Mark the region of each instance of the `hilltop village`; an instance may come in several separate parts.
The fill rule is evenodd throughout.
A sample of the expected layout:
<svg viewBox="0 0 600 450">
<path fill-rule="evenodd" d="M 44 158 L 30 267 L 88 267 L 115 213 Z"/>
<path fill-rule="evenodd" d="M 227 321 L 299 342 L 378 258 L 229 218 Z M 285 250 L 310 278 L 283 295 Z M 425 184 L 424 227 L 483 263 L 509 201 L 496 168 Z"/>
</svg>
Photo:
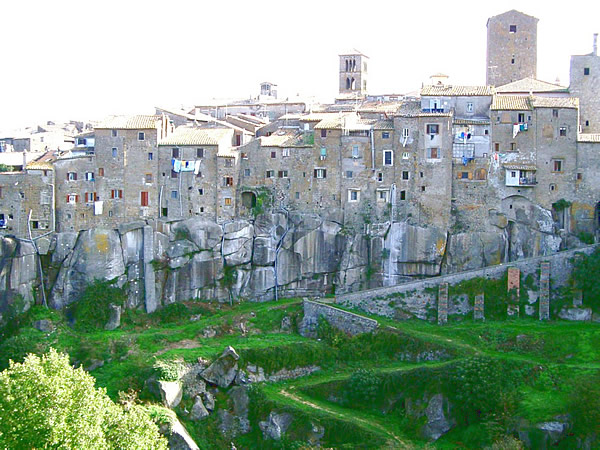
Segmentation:
<svg viewBox="0 0 600 450">
<path fill-rule="evenodd" d="M 576 238 L 593 239 L 599 224 L 600 166 L 600 64 L 595 37 L 591 54 L 571 57 L 569 87 L 536 79 L 537 19 L 514 10 L 488 19 L 487 84 L 482 86 L 450 85 L 447 75 L 437 74 L 414 95 L 373 95 L 368 93 L 368 57 L 356 50 L 339 55 L 339 93 L 334 104 L 309 107 L 304 103 L 277 100 L 277 85 L 265 82 L 257 99 L 222 105 L 199 105 L 189 110 L 156 109 L 156 115 L 116 116 L 97 124 L 71 124 L 68 130 L 42 126 L 25 137 L 2 137 L 0 158 L 8 171 L 0 173 L 0 233 L 32 240 L 52 232 L 81 231 L 98 227 L 115 228 L 126 222 L 144 220 L 156 224 L 199 216 L 220 223 L 253 215 L 269 207 L 295 212 L 316 213 L 344 224 L 398 221 L 423 227 L 433 226 L 452 231 L 484 231 L 499 221 L 517 220 L 515 205 L 535 205 L 551 212 L 561 244 Z"/>
</svg>

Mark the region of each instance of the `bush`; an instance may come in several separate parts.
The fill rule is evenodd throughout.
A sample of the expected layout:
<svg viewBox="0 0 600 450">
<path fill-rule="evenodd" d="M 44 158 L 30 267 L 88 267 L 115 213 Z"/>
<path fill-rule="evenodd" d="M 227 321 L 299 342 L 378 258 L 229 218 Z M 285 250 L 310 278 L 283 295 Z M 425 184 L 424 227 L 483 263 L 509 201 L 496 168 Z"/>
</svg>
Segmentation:
<svg viewBox="0 0 600 450">
<path fill-rule="evenodd" d="M 595 376 L 581 380 L 576 384 L 569 401 L 568 411 L 573 415 L 575 432 L 583 436 L 592 433 L 600 434 L 600 375 L 596 374 Z"/>
<path fill-rule="evenodd" d="M 583 254 L 578 254 L 573 263 L 573 270 L 571 276 L 571 284 L 574 288 L 582 291 L 583 295 L 584 303 L 596 311 L 600 311 L 600 285 L 597 281 L 600 277 L 600 248 L 596 248 L 590 255 Z"/>
<path fill-rule="evenodd" d="M 168 381 L 178 381 L 183 375 L 186 369 L 185 364 L 182 360 L 162 360 L 156 359 L 153 365 L 153 369 L 157 375 L 157 380 Z"/>
<path fill-rule="evenodd" d="M 372 407 L 372 405 L 379 396 L 381 390 L 382 380 L 373 370 L 364 369 L 360 369 L 353 373 L 345 386 L 343 394 L 344 401 L 360 409 L 368 408 Z"/>
<path fill-rule="evenodd" d="M 87 286 L 83 293 L 82 297 L 72 305 L 68 312 L 71 317 L 75 320 L 74 328 L 79 331 L 93 331 L 99 329 L 103 329 L 110 317 L 110 304 L 122 306 L 125 302 L 126 296 L 124 290 L 118 288 L 113 285 L 114 281 L 105 281 L 97 280 L 92 284 Z"/>
<path fill-rule="evenodd" d="M 41 357 L 29 354 L 23 363 L 11 363 L 8 369 L 0 373 L 0 448 L 133 448 L 166 449 L 167 443 L 144 409 L 140 405 L 131 404 L 124 408 L 111 401 L 104 389 L 95 389 L 94 378 L 81 369 L 71 368 L 68 355 L 56 353 L 52 348 L 49 353 Z"/>
</svg>

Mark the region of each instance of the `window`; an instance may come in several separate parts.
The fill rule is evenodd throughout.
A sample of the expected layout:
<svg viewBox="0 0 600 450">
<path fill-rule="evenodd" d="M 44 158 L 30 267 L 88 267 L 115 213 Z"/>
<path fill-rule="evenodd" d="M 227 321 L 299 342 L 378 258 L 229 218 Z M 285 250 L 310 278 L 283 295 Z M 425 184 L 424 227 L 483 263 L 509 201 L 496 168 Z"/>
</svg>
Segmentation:
<svg viewBox="0 0 600 450">
<path fill-rule="evenodd" d="M 427 149 L 427 153 L 426 155 L 427 159 L 440 159 L 441 157 L 441 150 L 438 148 L 429 148 Z"/>
<path fill-rule="evenodd" d="M 233 159 L 231 158 L 226 158 L 225 161 L 225 167 L 229 168 L 233 167 Z"/>
<path fill-rule="evenodd" d="M 249 177 L 251 173 L 251 169 L 247 168 L 245 169 L 244 170 L 244 176 L 248 177 L 248 175 Z"/>
<path fill-rule="evenodd" d="M 421 186 L 421 191 L 424 192 L 425 192 L 425 186 Z"/>
<path fill-rule="evenodd" d="M 463 179 L 469 179 L 469 172 L 467 172 L 463 171 L 462 173 L 461 171 L 461 175 L 460 178 Z"/>
<path fill-rule="evenodd" d="M 484 130 L 484 135 L 489 135 L 489 130 L 487 129 Z"/>
<path fill-rule="evenodd" d="M 273 178 L 274 176 L 274 172 L 273 170 L 269 170 L 267 171 L 266 172 L 266 178 Z"/>
<path fill-rule="evenodd" d="M 402 155 L 402 159 L 406 160 L 409 159 L 410 155 L 410 153 L 408 152 L 403 152 Z"/>
<path fill-rule="evenodd" d="M 154 153 L 150 152 L 148 154 L 148 160 L 151 161 L 153 160 L 153 154 Z"/>
<path fill-rule="evenodd" d="M 205 153 L 204 148 L 197 148 L 196 151 L 196 157 L 199 158 L 203 158 L 205 157 Z"/>
<path fill-rule="evenodd" d="M 383 180 L 383 173 L 379 172 L 377 175 L 376 179 L 378 182 L 382 182 Z"/>
<path fill-rule="evenodd" d="M 393 151 L 391 150 L 386 150 L 383 152 L 384 160 L 384 166 L 392 166 L 393 164 Z"/>
<path fill-rule="evenodd" d="M 473 111 L 473 104 L 472 102 L 468 102 L 466 106 L 466 111 L 470 113 L 474 112 Z"/>
<path fill-rule="evenodd" d="M 173 199 L 177 199 L 178 197 L 178 191 L 174 190 L 172 191 L 171 192 L 171 198 Z"/>
<path fill-rule="evenodd" d="M 276 151 L 271 151 L 270 156 L 272 158 L 276 158 Z"/>
<path fill-rule="evenodd" d="M 404 190 L 400 191 L 400 200 L 404 201 L 405 199 L 406 201 L 406 192 L 407 191 Z"/>
<path fill-rule="evenodd" d="M 247 153 L 243 152 L 242 152 L 240 156 L 241 156 L 242 159 L 247 160 L 248 158 L 248 157 Z"/>
<path fill-rule="evenodd" d="M 354 145 L 352 149 L 352 158 L 356 159 L 359 158 L 359 147 L 356 145 Z"/>
<path fill-rule="evenodd" d="M 98 176 L 104 176 L 104 168 L 98 168 Z"/>
<path fill-rule="evenodd" d="M 326 147 L 321 147 L 320 150 L 320 158 L 321 160 L 325 159 L 327 155 L 327 151 Z"/>
<path fill-rule="evenodd" d="M 556 160 L 552 160 L 552 171 L 555 172 L 562 172 L 563 168 L 563 162 L 562 160 L 554 159 Z"/>
<path fill-rule="evenodd" d="M 70 204 L 75 204 L 77 203 L 77 199 L 78 195 L 74 194 L 70 194 L 68 195 L 67 196 L 67 203 Z"/>
<path fill-rule="evenodd" d="M 550 191 L 556 191 L 556 184 L 550 184 L 549 187 Z"/>
<path fill-rule="evenodd" d="M 85 177 L 86 181 L 94 181 L 94 173 L 92 172 L 86 172 Z"/>
<path fill-rule="evenodd" d="M 524 123 L 525 121 L 525 114 L 523 113 L 519 113 L 518 116 L 518 122 L 520 123 Z"/>
<path fill-rule="evenodd" d="M 145 174 L 145 183 L 149 184 L 152 183 L 153 177 L 151 173 L 149 174 Z"/>
<path fill-rule="evenodd" d="M 511 178 L 516 178 L 517 174 L 516 176 L 516 171 L 511 171 Z"/>
<path fill-rule="evenodd" d="M 515 25 L 510 25 L 509 28 L 509 32 L 512 33 L 516 33 L 517 31 L 517 26 Z"/>
<path fill-rule="evenodd" d="M 278 171 L 278 178 L 288 178 L 288 171 L 286 170 L 282 170 Z"/>
<path fill-rule="evenodd" d="M 587 67 L 585 68 L 584 69 L 584 75 L 586 76 L 590 75 L 590 69 L 591 68 Z"/>
<path fill-rule="evenodd" d="M 567 135 L 567 128 L 565 127 L 560 127 L 559 130 L 559 136 L 564 137 L 568 136 Z"/>
<path fill-rule="evenodd" d="M 407 171 L 402 171 L 402 180 L 409 180 L 409 172 Z"/>
<path fill-rule="evenodd" d="M 388 132 L 382 132 L 382 139 L 389 139 L 390 135 L 390 133 Z"/>
<path fill-rule="evenodd" d="M 300 199 L 300 192 L 295 192 L 295 199 L 298 199 L 296 200 Z"/>
<path fill-rule="evenodd" d="M 96 193 L 92 192 L 86 192 L 85 195 L 85 202 L 88 203 L 93 203 L 97 198 Z"/>
<path fill-rule="evenodd" d="M 119 189 L 114 189 L 112 190 L 111 191 L 111 199 L 122 199 L 123 197 L 123 191 Z"/>
<path fill-rule="evenodd" d="M 144 207 L 149 205 L 149 197 L 148 192 L 142 191 L 141 194 L 141 201 L 140 205 Z"/>
<path fill-rule="evenodd" d="M 389 191 L 387 190 L 378 190 L 377 193 L 377 200 L 380 202 L 386 202 L 388 201 L 388 197 Z"/>
<path fill-rule="evenodd" d="M 289 157 L 290 155 L 290 149 L 288 148 L 283 148 L 282 151 L 282 156 L 285 157 Z"/>
<path fill-rule="evenodd" d="M 326 129 L 322 129 L 321 132 L 321 136 L 322 138 L 326 138 L 327 134 L 327 130 Z"/>
<path fill-rule="evenodd" d="M 138 132 L 138 141 L 144 141 L 145 139 L 145 133 L 143 132 Z"/>
<path fill-rule="evenodd" d="M 179 173 L 173 170 L 171 170 L 171 178 L 174 179 L 178 178 Z"/>
<path fill-rule="evenodd" d="M 511 64 L 514 64 L 515 62 L 515 58 L 513 58 L 515 57 L 511 58 Z"/>
<path fill-rule="evenodd" d="M 403 138 L 408 138 L 409 136 L 409 128 L 403 128 L 402 134 Z"/>
<path fill-rule="evenodd" d="M 76 181 L 77 179 L 77 173 L 73 172 L 68 172 L 67 175 L 67 180 L 70 181 Z"/>
<path fill-rule="evenodd" d="M 583 174 L 580 172 L 578 172 L 576 178 L 579 182 L 580 181 L 583 179 Z"/>
<path fill-rule="evenodd" d="M 227 206 L 231 206 L 232 202 L 232 199 L 229 197 L 225 197 L 224 200 L 224 205 Z"/>
<path fill-rule="evenodd" d="M 233 177 L 223 177 L 223 185 L 224 187 L 233 186 Z"/>
<path fill-rule="evenodd" d="M 112 129 L 114 130 L 111 130 L 111 136 L 113 137 L 117 137 L 118 135 L 118 133 L 116 129 Z"/>
<path fill-rule="evenodd" d="M 426 127 L 426 134 L 433 135 L 439 134 L 439 124 L 427 124 Z"/>
<path fill-rule="evenodd" d="M 351 202 L 358 202 L 360 197 L 360 190 L 353 189 L 349 189 L 348 192 L 348 201 Z"/>
<path fill-rule="evenodd" d="M 40 204 L 43 205 L 49 205 L 51 201 L 51 197 L 49 192 L 43 191 L 40 194 Z M 1 194 L 0 197 L 1 199 Z M 1 187 L 0 189 L 1 191 Z"/>
<path fill-rule="evenodd" d="M 115 158 L 117 157 L 118 149 L 115 147 L 113 147 L 112 150 L 112 157 Z"/>
<path fill-rule="evenodd" d="M 316 169 L 314 169 L 314 178 L 321 179 L 327 178 L 326 177 L 326 169 L 320 168 Z"/>
<path fill-rule="evenodd" d="M 353 178 L 353 172 L 351 171 L 346 171 L 345 174 L 346 174 L 346 178 Z"/>
<path fill-rule="evenodd" d="M 552 111 L 552 115 L 554 118 L 558 118 L 558 109 L 553 109 Z"/>
<path fill-rule="evenodd" d="M 180 154 L 180 149 L 175 147 L 176 148 L 172 148 L 172 158 L 179 158 Z"/>
<path fill-rule="evenodd" d="M 203 193 L 204 193 L 202 188 L 198 189 L 198 191 L 199 195 L 203 195 Z"/>
<path fill-rule="evenodd" d="M 499 143 L 494 143 L 494 148 L 495 152 L 499 152 Z"/>
<path fill-rule="evenodd" d="M 512 142 L 510 144 L 510 149 L 511 151 L 515 151 L 516 149 L 516 143 Z"/>
</svg>

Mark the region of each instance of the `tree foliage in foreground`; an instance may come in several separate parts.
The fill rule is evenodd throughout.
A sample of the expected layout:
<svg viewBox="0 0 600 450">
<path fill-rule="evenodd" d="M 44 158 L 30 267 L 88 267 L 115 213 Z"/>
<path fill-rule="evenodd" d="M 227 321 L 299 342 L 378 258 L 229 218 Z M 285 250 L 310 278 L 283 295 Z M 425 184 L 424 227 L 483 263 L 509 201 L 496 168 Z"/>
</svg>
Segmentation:
<svg viewBox="0 0 600 450">
<path fill-rule="evenodd" d="M 142 406 L 130 404 L 123 407 L 110 400 L 103 388 L 97 389 L 94 385 L 94 378 L 80 368 L 75 369 L 70 365 L 68 356 L 51 349 L 49 353 L 41 357 L 29 354 L 22 363 L 10 362 L 9 368 L 0 373 L 0 448 L 53 448 L 82 449 L 167 449 L 166 440 L 159 434 L 157 425 L 151 420 Z"/>
<path fill-rule="evenodd" d="M 583 292 L 584 304 L 591 307 L 595 310 L 600 310 L 600 283 L 597 282 L 600 278 L 600 248 L 596 248 L 590 255 L 580 254 L 574 261 L 571 279 L 573 286 Z"/>
</svg>

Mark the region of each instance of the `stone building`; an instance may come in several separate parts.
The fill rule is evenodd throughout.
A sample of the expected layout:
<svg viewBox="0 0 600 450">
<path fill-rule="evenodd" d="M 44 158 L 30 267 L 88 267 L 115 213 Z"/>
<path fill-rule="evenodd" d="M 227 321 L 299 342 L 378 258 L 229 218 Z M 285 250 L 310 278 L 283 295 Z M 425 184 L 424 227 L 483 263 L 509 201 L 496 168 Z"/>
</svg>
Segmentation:
<svg viewBox="0 0 600 450">
<path fill-rule="evenodd" d="M 571 57 L 570 68 L 570 81 L 569 90 L 572 96 L 579 98 L 580 104 L 580 121 L 581 131 L 586 134 L 593 133 L 600 133 L 600 58 L 597 53 L 597 34 L 594 34 L 594 41 L 593 50 L 590 54 L 580 56 L 576 55 Z"/>
<path fill-rule="evenodd" d="M 487 24 L 486 85 L 500 86 L 528 77 L 536 78 L 537 66 L 537 25 L 538 19 L 515 10 L 511 10 L 502 14 L 489 18 Z"/>
<path fill-rule="evenodd" d="M 231 150 L 234 131 L 229 128 L 196 128 L 184 126 L 177 128 L 173 133 L 158 142 L 158 176 L 157 180 L 158 190 L 158 217 L 165 217 L 169 219 L 178 219 L 196 216 L 202 216 L 216 221 L 225 220 L 231 217 L 235 208 L 235 189 L 237 177 L 236 168 L 236 154 Z"/>
<path fill-rule="evenodd" d="M 368 69 L 367 65 L 369 57 L 355 49 L 347 53 L 339 54 L 339 94 L 342 94 L 341 99 L 363 98 L 367 92 L 367 77 Z"/>
</svg>

